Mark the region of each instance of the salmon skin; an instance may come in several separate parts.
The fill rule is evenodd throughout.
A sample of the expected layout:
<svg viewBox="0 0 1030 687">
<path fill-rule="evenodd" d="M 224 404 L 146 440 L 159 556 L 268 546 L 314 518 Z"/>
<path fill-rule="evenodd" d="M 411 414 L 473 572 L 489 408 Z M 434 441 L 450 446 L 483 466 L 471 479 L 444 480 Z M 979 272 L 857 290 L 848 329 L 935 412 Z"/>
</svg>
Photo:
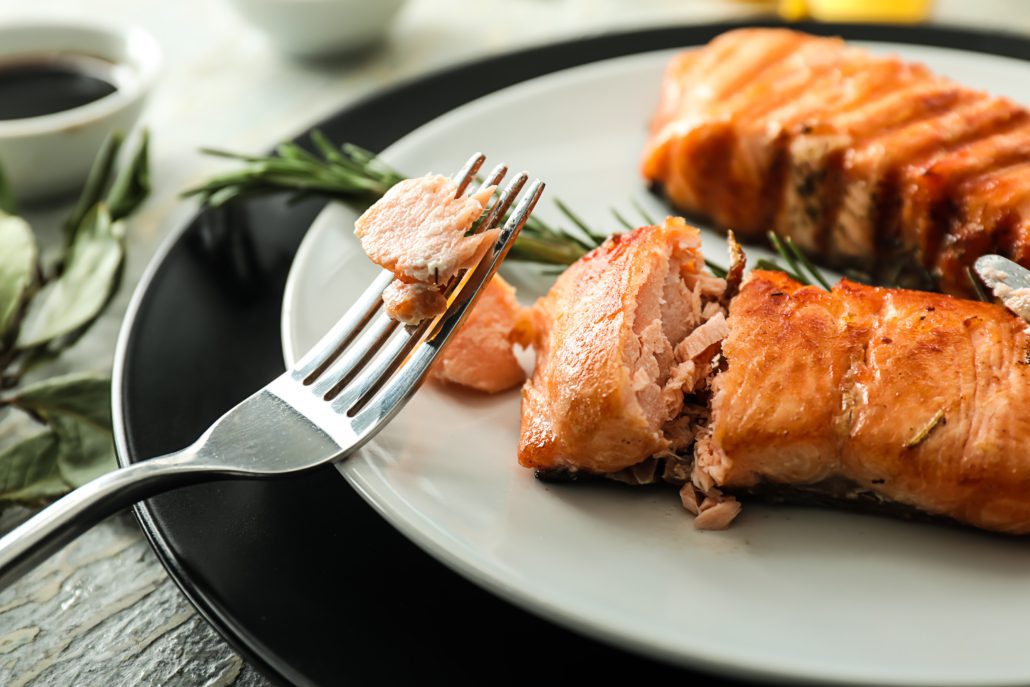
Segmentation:
<svg viewBox="0 0 1030 687">
<path fill-rule="evenodd" d="M 1030 267 L 1030 119 L 1025 108 L 1006 99 L 971 90 L 896 57 L 875 56 L 835 38 L 819 37 L 785 29 L 758 28 L 729 31 L 703 47 L 674 57 L 666 70 L 641 165 L 642 175 L 678 209 L 733 230 L 745 240 L 763 241 L 767 229 L 791 238 L 812 257 L 831 267 L 860 272 L 881 283 L 938 289 L 954 295 L 970 296 L 973 288 L 967 270 L 980 254 L 996 252 Z"/>
</svg>

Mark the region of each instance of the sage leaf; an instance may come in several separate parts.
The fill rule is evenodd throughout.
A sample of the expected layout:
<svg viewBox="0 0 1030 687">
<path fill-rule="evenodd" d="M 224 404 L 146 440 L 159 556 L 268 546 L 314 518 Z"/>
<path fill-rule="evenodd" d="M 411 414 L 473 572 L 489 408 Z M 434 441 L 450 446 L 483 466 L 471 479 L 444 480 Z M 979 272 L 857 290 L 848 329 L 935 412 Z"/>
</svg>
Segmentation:
<svg viewBox="0 0 1030 687">
<path fill-rule="evenodd" d="M 105 205 L 100 203 L 86 215 L 69 250 L 64 271 L 57 279 L 45 285 L 30 303 L 16 343 L 18 348 L 25 349 L 42 345 L 86 327 L 94 321 L 108 303 L 119 283 L 124 261 L 124 225 L 120 222 L 113 222 Z"/>
<path fill-rule="evenodd" d="M 148 195 L 151 189 L 148 158 L 149 154 L 149 132 L 145 129 L 141 131 L 137 145 L 132 154 L 128 164 L 121 168 L 111 185 L 106 200 L 112 219 L 117 220 L 127 217 L 135 211 Z"/>
<path fill-rule="evenodd" d="M 17 214 L 17 205 L 11 188 L 7 180 L 6 174 L 0 165 L 0 212 L 7 214 Z"/>
<path fill-rule="evenodd" d="M 62 477 L 58 466 L 59 442 L 57 434 L 52 431 L 46 431 L 13 444 L 0 452 L 0 505 L 7 503 L 32 504 L 67 492 L 69 487 Z"/>
<path fill-rule="evenodd" d="M 89 422 L 83 421 L 81 417 L 57 413 L 49 417 L 49 423 L 58 440 L 57 463 L 60 476 L 69 486 L 76 488 L 116 468 L 116 461 L 112 433 L 108 430 Z"/>
<path fill-rule="evenodd" d="M 65 235 L 69 246 L 75 241 L 76 234 L 90 210 L 103 199 L 109 184 L 116 160 L 123 141 L 123 134 L 119 131 L 113 131 L 105 140 L 94 159 L 85 184 L 74 209 L 66 221 L 65 226 Z"/>
<path fill-rule="evenodd" d="M 34 236 L 28 224 L 21 218 L 0 213 L 0 340 L 4 337 L 10 329 L 33 281 L 37 257 L 37 250 Z"/>
<path fill-rule="evenodd" d="M 63 481 L 70 487 L 77 487 L 115 468 L 116 464 L 111 427 L 110 394 L 110 378 L 86 373 L 76 373 L 47 379 L 25 386 L 9 399 L 10 404 L 39 418 L 49 426 L 56 440 L 55 468 Z"/>
<path fill-rule="evenodd" d="M 56 415 L 70 416 L 81 422 L 87 423 L 109 432 L 111 427 L 111 381 L 109 377 L 87 373 L 74 373 L 40 381 L 23 387 L 9 400 L 10 404 L 44 419 L 49 422 Z"/>
</svg>

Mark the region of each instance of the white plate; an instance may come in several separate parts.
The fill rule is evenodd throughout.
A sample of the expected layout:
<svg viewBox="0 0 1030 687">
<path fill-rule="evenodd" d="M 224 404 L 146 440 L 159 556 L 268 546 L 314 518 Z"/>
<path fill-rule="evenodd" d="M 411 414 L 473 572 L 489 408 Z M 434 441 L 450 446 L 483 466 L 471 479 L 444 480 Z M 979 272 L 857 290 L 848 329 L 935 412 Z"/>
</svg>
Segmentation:
<svg viewBox="0 0 1030 687">
<path fill-rule="evenodd" d="M 368 449 L 339 466 L 344 476 L 365 498 L 407 536 L 467 577 L 524 607 L 582 632 L 673 662 L 742 674 L 860 683 L 955 684 L 1029 684 L 1030 548 L 1025 541 L 952 528 L 823 510 L 765 507 L 749 503 L 730 531 L 695 532 L 673 489 L 636 489 L 614 485 L 547 485 L 515 463 L 519 420 L 518 392 L 492 397 L 443 390 L 428 384 Z M 560 197 L 596 226 L 619 229 L 608 213 L 613 204 L 628 212 L 633 197 L 658 216 L 663 206 L 646 193 L 637 174 L 637 162 L 667 51 L 610 60 L 549 75 L 476 100 L 411 133 L 384 152 L 384 158 L 410 174 L 454 171 L 475 148 L 546 180 L 549 198 Z M 376 273 L 352 236 L 353 212 L 333 205 L 317 219 L 299 251 L 287 287 L 281 331 L 288 362 L 317 341 Z M 1030 103 L 1030 68 L 1020 61 L 944 49 L 870 44 L 873 49 L 895 51 L 971 85 Z M 535 296 L 547 284 L 525 267 L 508 270 L 524 296 Z M 705 246 L 714 259 L 725 262 L 725 242 L 715 233 L 705 233 Z M 540 215 L 557 220 L 552 204 L 544 202 Z"/>
</svg>

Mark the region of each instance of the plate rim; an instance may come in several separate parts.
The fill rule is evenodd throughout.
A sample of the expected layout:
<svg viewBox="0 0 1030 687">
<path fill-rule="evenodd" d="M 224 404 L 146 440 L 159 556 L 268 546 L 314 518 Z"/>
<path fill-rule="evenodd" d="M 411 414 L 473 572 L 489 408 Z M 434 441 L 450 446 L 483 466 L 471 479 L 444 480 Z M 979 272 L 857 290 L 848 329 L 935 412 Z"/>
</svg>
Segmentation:
<svg viewBox="0 0 1030 687">
<path fill-rule="evenodd" d="M 569 68 L 670 47 L 668 41 L 681 37 L 680 47 L 689 47 L 725 31 L 746 27 L 784 27 L 822 35 L 846 35 L 847 39 L 939 47 L 1030 61 L 1030 38 L 1014 32 L 931 23 L 910 25 L 818 23 L 785 23 L 775 18 L 757 17 L 751 19 L 643 28 L 581 36 L 472 59 L 419 74 L 360 98 L 299 132 L 292 140 L 301 141 L 311 130 L 337 118 L 374 110 L 410 90 L 456 79 L 463 74 L 492 70 L 520 61 L 541 62 L 532 75 L 505 77 L 492 90 L 472 96 L 465 103 L 514 85 Z M 267 677 L 278 683 L 291 683 L 301 677 L 287 662 L 267 659 L 261 645 L 248 640 L 246 631 L 218 606 L 217 599 L 178 559 L 145 500 L 132 507 L 146 538 L 171 579 L 199 613 L 230 646 Z M 127 370 L 137 321 L 144 309 L 147 295 L 173 249 L 179 244 L 204 210 L 189 206 L 173 213 L 175 229 L 162 239 L 133 290 L 117 337 L 112 376 L 112 415 L 114 439 L 119 468 L 138 461 L 130 447 L 130 424 L 126 416 L 125 393 L 129 380 Z M 825 676 L 803 675 L 699 659 L 689 665 L 729 676 L 767 681 L 788 679 L 807 683 L 825 682 Z M 500 586 L 489 584 L 453 562 L 450 554 L 412 538 L 391 516 L 375 509 L 411 541 L 469 581 L 539 616 L 538 612 L 520 602 Z M 559 611 L 544 619 L 553 622 L 556 615 L 566 619 L 561 625 L 605 642 L 610 640 Z M 421 116 L 421 123 L 396 135 L 391 131 L 389 145 L 455 107 Z M 601 56 L 562 56 L 562 52 L 589 46 L 607 53 Z M 662 653 L 650 648 L 644 655 L 670 660 Z M 858 684 L 834 677 L 833 684 Z M 646 44 L 652 40 L 660 41 L 658 46 Z M 373 502 L 358 490 L 367 503 Z M 554 65 L 562 57 L 566 63 Z M 635 644 L 631 650 L 641 652 Z"/>
</svg>

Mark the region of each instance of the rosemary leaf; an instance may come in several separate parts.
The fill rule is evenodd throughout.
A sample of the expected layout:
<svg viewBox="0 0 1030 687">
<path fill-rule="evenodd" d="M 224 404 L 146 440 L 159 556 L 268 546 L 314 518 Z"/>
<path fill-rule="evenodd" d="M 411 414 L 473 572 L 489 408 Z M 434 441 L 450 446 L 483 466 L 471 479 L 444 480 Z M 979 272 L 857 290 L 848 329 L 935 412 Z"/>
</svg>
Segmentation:
<svg viewBox="0 0 1030 687">
<path fill-rule="evenodd" d="M 725 278 L 727 274 L 727 270 L 723 267 L 711 261 L 712 260 L 705 259 L 705 264 L 708 268 L 711 273 L 717 277 L 721 278 Z"/>
<path fill-rule="evenodd" d="M 797 247 L 792 238 L 788 236 L 784 240 L 788 249 L 793 255 L 799 264 L 827 291 L 831 290 L 831 286 L 818 269 L 811 262 L 803 252 Z"/>
<path fill-rule="evenodd" d="M 606 237 L 603 235 L 596 233 L 566 205 L 559 199 L 555 198 L 555 203 L 561 212 L 596 245 L 602 244 Z M 588 244 L 583 244 L 590 248 L 595 247 Z"/>
<path fill-rule="evenodd" d="M 542 263 L 562 266 L 572 264 L 587 252 L 578 244 L 570 241 L 566 242 L 557 242 L 540 238 L 531 234 L 527 234 L 524 228 L 509 252 L 508 259 L 511 260 Z"/>
<path fill-rule="evenodd" d="M 808 286 L 812 285 L 811 281 L 806 277 L 800 274 L 793 272 L 789 269 L 784 267 L 772 260 L 760 258 L 755 263 L 755 269 L 783 272 L 796 281 L 804 285 Z"/>
<path fill-rule="evenodd" d="M 346 159 L 342 153 L 331 143 L 324 133 L 319 130 L 314 130 L 310 137 L 313 144 L 326 162 L 336 164 L 344 164 Z"/>
<path fill-rule="evenodd" d="M 631 231 L 637 228 L 624 217 L 620 214 L 616 208 L 611 208 L 611 212 L 615 218 L 627 231 Z"/>
<path fill-rule="evenodd" d="M 311 164 L 317 166 L 323 163 L 315 156 L 294 143 L 285 142 L 278 145 L 277 151 L 280 156 L 287 159 L 295 160 Z"/>
<path fill-rule="evenodd" d="M 128 163 L 117 172 L 106 197 L 106 201 L 113 221 L 125 218 L 135 212 L 149 194 L 151 189 L 149 173 L 149 133 L 147 129 L 142 129 L 136 147 Z"/>
<path fill-rule="evenodd" d="M 934 428 L 944 419 L 945 411 L 942 407 L 931 417 L 929 421 L 919 428 L 913 436 L 903 444 L 903 448 L 908 449 L 914 448 L 923 442 Z"/>
<path fill-rule="evenodd" d="M 774 249 L 789 266 L 789 270 L 782 270 L 798 277 L 802 276 L 802 272 L 792 253 L 778 235 L 773 230 L 767 232 L 768 240 Z M 809 280 L 805 279 L 803 283 L 810 284 Z"/>
<path fill-rule="evenodd" d="M 646 224 L 652 226 L 657 224 L 653 217 L 649 215 L 643 207 L 636 199 L 632 199 L 631 203 L 644 220 Z"/>
</svg>

